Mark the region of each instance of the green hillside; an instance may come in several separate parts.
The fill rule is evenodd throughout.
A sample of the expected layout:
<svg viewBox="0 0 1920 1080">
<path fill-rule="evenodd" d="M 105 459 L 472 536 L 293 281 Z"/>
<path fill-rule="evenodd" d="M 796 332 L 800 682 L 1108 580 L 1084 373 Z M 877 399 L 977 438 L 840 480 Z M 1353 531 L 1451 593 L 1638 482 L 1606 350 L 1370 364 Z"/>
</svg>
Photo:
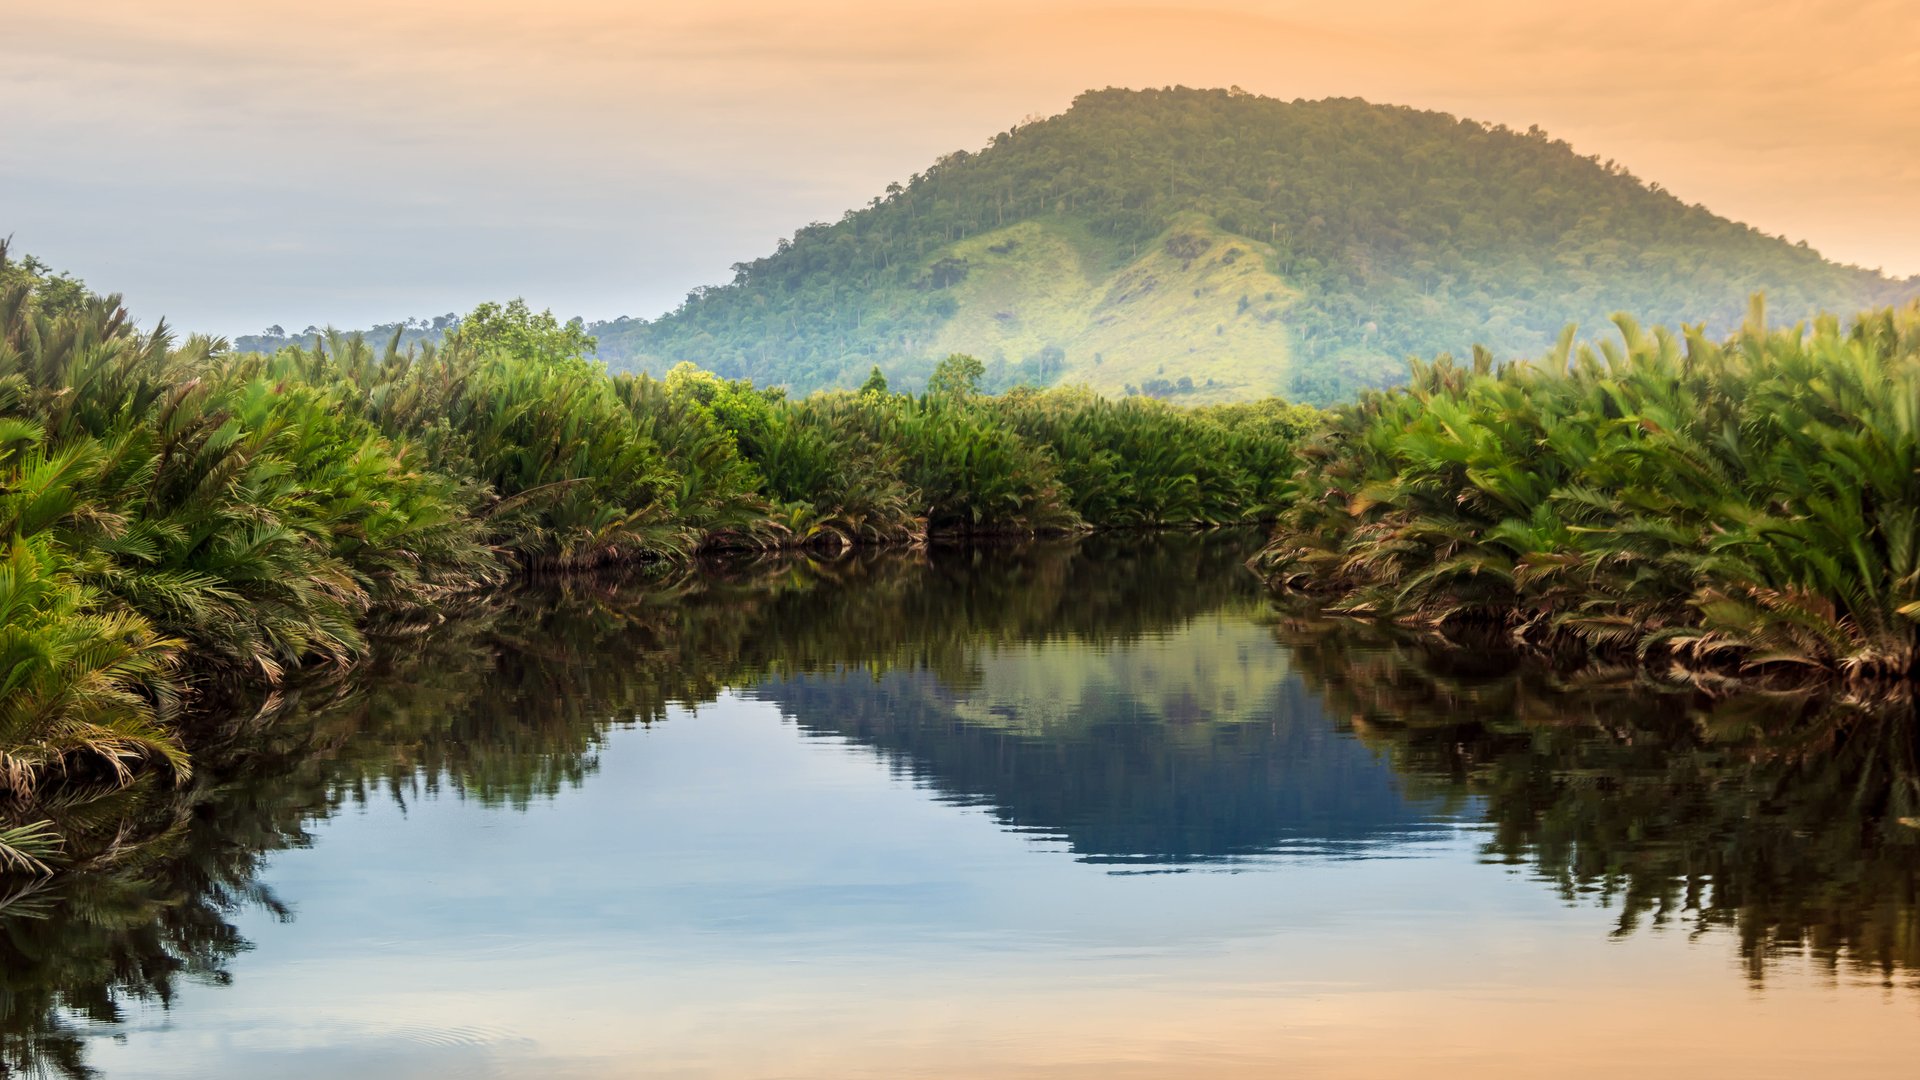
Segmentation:
<svg viewBox="0 0 1920 1080">
<path fill-rule="evenodd" d="M 1078 382 L 1113 396 L 1167 383 L 1194 400 L 1244 399 L 1279 392 L 1290 346 L 1282 315 L 1297 293 L 1273 271 L 1271 246 L 1221 231 L 1202 215 L 1190 214 L 1178 219 L 1165 236 L 1116 270 L 1107 267 L 1083 231 L 1055 221 L 1029 220 L 953 244 L 946 258 L 966 261 L 969 274 L 946 290 L 955 306 L 924 353 L 936 357 L 963 351 L 985 360 L 1001 384 L 1016 379 L 1035 383 Z"/>
<path fill-rule="evenodd" d="M 1064 114 L 998 135 L 981 153 L 956 152 L 835 223 L 807 225 L 767 257 L 736 265 L 732 283 L 695 290 L 681 307 L 656 321 L 624 320 L 592 326 L 611 365 L 659 372 L 679 361 L 800 391 L 858 384 L 877 363 L 898 386 L 915 386 L 948 351 L 968 351 L 987 361 L 989 384 L 1084 382 L 1111 394 L 1135 391 L 1196 401 L 1277 393 L 1322 402 L 1401 376 L 1405 358 L 1485 344 L 1501 357 L 1543 353 L 1567 321 L 1598 328 L 1611 312 L 1630 309 L 1652 323 L 1706 318 L 1714 334 L 1737 327 L 1752 292 L 1765 291 L 1779 316 L 1854 310 L 1920 293 L 1920 284 L 1828 262 L 1811 249 L 1722 218 L 1537 131 L 1519 132 L 1434 113 L 1349 99 L 1288 103 L 1229 90 L 1089 91 Z"/>
</svg>

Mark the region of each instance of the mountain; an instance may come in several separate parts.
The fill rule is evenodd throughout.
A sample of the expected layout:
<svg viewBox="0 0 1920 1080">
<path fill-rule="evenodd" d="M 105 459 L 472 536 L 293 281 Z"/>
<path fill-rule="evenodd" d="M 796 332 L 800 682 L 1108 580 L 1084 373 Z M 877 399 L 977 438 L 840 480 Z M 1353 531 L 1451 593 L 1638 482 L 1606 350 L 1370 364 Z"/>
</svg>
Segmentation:
<svg viewBox="0 0 1920 1080">
<path fill-rule="evenodd" d="M 1611 162 L 1581 156 L 1536 128 L 1521 132 L 1438 113 L 1344 99 L 1286 102 L 1230 90 L 1088 91 L 1064 113 L 999 134 L 981 152 L 954 152 L 833 223 L 808 224 L 763 258 L 736 264 L 732 283 L 695 289 L 679 308 L 655 320 L 625 319 L 589 325 L 611 367 L 661 372 L 678 361 L 799 391 L 859 384 L 877 364 L 898 388 L 916 388 L 945 354 L 966 351 L 987 362 L 988 385 L 1084 383 L 1108 394 L 1139 392 L 1197 402 L 1278 394 L 1321 404 L 1400 377 L 1406 358 L 1485 345 L 1503 358 L 1544 352 L 1568 321 L 1598 333 L 1617 310 L 1651 323 L 1705 322 L 1716 334 L 1738 325 L 1753 292 L 1765 291 L 1775 317 L 1844 313 L 1920 294 L 1920 277 L 1903 281 L 1825 260 L 1815 251 L 1687 204 Z M 407 340 L 436 333 L 424 322 L 396 326 Z M 242 348 L 270 349 L 285 338 L 241 338 Z"/>
<path fill-rule="evenodd" d="M 1140 389 L 1210 400 L 1277 392 L 1322 402 L 1398 377 L 1406 357 L 1486 345 L 1503 357 L 1543 352 L 1569 320 L 1595 330 L 1616 310 L 1662 324 L 1705 320 L 1713 331 L 1736 326 L 1753 291 L 1765 291 L 1776 316 L 1852 310 L 1920 293 L 1920 284 L 1828 262 L 1812 249 L 1728 220 L 1545 135 L 1352 99 L 1285 102 L 1235 91 L 1178 89 L 1086 92 L 1065 113 L 997 135 L 980 153 L 956 152 L 835 223 L 808 225 L 722 286 L 698 289 L 664 318 L 597 325 L 603 354 L 618 365 L 660 370 L 678 360 L 799 390 L 857 384 L 876 363 L 898 384 L 913 385 L 948 351 L 968 351 L 987 361 L 992 382 L 1084 382 L 1111 394 Z"/>
</svg>

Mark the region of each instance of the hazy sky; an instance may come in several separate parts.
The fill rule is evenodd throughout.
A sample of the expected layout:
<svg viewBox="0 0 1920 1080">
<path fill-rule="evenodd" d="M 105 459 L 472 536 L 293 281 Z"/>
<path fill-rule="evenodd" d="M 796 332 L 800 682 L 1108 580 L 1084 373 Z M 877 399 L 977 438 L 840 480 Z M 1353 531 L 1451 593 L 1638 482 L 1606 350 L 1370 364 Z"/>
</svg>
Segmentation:
<svg viewBox="0 0 1920 1080">
<path fill-rule="evenodd" d="M 1578 6 L 1529 0 L 1407 0 L 1162 2 L 878 0 L 634 2 L 607 0 L 327 0 L 98 0 L 68 5 L 0 0 L 0 235 L 97 285 L 126 293 L 136 315 L 219 332 L 385 321 L 519 295 L 568 315 L 655 315 L 809 220 L 834 218 L 952 149 L 976 147 L 1028 115 L 1056 113 L 1091 86 L 1232 85 L 1281 98 L 1355 96 L 1547 130 L 1716 211 L 1814 245 L 1832 258 L 1920 274 L 1920 0 L 1619 0 Z"/>
</svg>

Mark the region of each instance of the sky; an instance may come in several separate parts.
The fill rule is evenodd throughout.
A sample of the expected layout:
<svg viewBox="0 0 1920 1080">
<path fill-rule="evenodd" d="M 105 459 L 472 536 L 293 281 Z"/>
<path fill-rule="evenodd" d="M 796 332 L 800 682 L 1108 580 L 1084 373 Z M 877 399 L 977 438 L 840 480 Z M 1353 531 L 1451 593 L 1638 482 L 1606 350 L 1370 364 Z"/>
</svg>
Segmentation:
<svg viewBox="0 0 1920 1080">
<path fill-rule="evenodd" d="M 84 5 L 0 0 L 0 237 L 103 290 L 124 292 L 137 317 L 215 333 L 251 333 L 269 324 L 358 326 L 469 309 L 480 300 L 519 297 L 567 316 L 655 316 L 809 221 L 832 220 L 954 149 L 982 147 L 998 130 L 1061 111 L 1089 87 L 1232 86 L 1285 99 L 1354 96 L 1546 131 L 1720 213 L 1815 247 L 1831 258 L 1907 275 L 1920 269 L 1920 0 L 1621 0 L 1584 6 L 1524 0 L 1223 0 L 1126 4 L 1088 0 L 704 0 L 700 4 L 601 0 L 327 0 L 92 0 Z"/>
</svg>

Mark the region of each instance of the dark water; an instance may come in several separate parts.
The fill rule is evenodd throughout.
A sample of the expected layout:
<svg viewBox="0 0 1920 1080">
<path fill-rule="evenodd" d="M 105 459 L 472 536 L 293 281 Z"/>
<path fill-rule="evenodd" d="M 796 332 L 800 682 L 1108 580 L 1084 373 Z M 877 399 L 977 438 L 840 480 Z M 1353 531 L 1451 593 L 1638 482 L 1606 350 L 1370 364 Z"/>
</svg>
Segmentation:
<svg viewBox="0 0 1920 1080">
<path fill-rule="evenodd" d="M 26 1074 L 145 1077 L 1554 1076 L 1914 1076 L 1920 1021 L 1920 807 L 1912 714 L 1847 712 L 1791 699 L 1713 701 L 1617 686 L 1572 689 L 1478 651 L 1436 653 L 1356 629 L 1302 624 L 1275 613 L 1240 567 L 1249 537 L 1172 536 L 714 568 L 668 581 L 576 581 L 483 603 L 470 617 L 393 643 L 372 672 L 347 686 L 314 685 L 197 733 L 205 765 L 189 791 L 143 790 L 66 813 L 85 870 L 47 889 L 15 889 L 0 907 L 0 989 L 7 1063 Z"/>
</svg>

